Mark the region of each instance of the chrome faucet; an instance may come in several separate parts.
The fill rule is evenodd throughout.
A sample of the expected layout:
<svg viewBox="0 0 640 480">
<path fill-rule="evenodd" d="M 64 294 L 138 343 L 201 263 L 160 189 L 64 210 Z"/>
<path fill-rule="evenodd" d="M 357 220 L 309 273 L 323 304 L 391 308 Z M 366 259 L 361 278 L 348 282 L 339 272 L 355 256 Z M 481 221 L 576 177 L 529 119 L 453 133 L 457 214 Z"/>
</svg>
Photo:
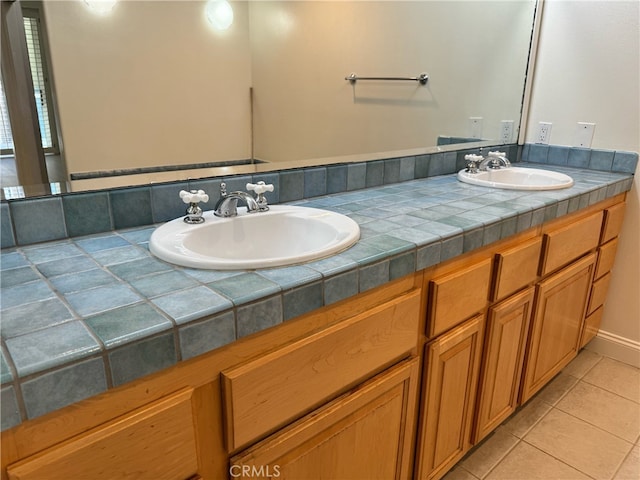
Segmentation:
<svg viewBox="0 0 640 480">
<path fill-rule="evenodd" d="M 511 164 L 507 158 L 504 152 L 495 151 L 493 152 L 489 152 L 487 157 L 481 161 L 478 167 L 478 170 L 485 170 L 492 169 L 507 168 L 511 166 Z"/>
<path fill-rule="evenodd" d="M 227 194 L 226 189 L 226 185 L 223 181 L 221 184 L 221 197 L 216 204 L 214 210 L 214 215 L 220 217 L 230 217 L 237 216 L 237 204 L 239 200 L 245 201 L 248 213 L 253 213 L 260 210 L 257 201 L 249 194 L 242 191 L 235 191 Z"/>
</svg>

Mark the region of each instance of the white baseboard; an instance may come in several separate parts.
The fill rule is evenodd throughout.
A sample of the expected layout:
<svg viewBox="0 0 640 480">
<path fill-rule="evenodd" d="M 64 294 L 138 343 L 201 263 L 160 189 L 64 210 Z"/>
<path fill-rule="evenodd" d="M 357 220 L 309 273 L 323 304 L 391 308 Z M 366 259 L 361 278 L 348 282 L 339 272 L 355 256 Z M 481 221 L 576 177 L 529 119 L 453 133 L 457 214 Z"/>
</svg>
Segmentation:
<svg viewBox="0 0 640 480">
<path fill-rule="evenodd" d="M 630 365 L 640 369 L 640 343 L 612 333 L 601 330 L 584 348 Z"/>
</svg>

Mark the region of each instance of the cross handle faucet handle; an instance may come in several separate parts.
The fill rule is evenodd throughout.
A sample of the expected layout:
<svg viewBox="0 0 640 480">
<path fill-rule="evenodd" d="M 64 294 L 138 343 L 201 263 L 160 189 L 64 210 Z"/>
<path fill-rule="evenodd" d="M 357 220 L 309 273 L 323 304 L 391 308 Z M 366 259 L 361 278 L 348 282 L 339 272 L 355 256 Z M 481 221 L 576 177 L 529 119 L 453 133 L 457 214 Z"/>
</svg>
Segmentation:
<svg viewBox="0 0 640 480">
<path fill-rule="evenodd" d="M 275 187 L 271 184 L 267 184 L 266 185 L 264 181 L 260 181 L 256 183 L 258 184 L 247 183 L 245 188 L 249 191 L 254 191 L 256 194 L 261 195 L 265 193 L 266 192 L 273 192 Z"/>
</svg>

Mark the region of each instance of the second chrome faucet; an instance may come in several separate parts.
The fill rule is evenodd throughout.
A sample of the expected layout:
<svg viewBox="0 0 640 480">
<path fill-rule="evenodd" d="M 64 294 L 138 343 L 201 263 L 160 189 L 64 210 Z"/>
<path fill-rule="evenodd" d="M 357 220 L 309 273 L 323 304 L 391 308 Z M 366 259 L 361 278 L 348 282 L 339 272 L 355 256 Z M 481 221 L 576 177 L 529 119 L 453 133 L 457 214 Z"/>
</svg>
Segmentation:
<svg viewBox="0 0 640 480">
<path fill-rule="evenodd" d="M 246 205 L 248 213 L 252 213 L 266 211 L 269 209 L 264 193 L 268 191 L 274 191 L 273 185 L 266 185 L 263 181 L 256 184 L 246 183 L 247 190 L 255 191 L 258 196 L 254 199 L 249 193 L 241 191 L 236 191 L 229 193 L 226 192 L 226 185 L 223 181 L 220 192 L 221 197 L 216 204 L 214 210 L 214 215 L 220 217 L 230 217 L 237 216 L 237 205 L 239 200 L 243 201 Z"/>
</svg>

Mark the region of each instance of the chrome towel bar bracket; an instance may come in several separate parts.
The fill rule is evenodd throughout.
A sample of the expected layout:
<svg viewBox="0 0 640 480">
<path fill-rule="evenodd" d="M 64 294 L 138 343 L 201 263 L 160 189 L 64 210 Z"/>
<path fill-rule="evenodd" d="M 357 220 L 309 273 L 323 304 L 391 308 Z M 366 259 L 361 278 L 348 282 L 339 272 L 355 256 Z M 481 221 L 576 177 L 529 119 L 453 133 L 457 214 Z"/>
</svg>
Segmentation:
<svg viewBox="0 0 640 480">
<path fill-rule="evenodd" d="M 428 76 L 425 72 L 416 77 L 361 77 L 355 74 L 356 73 L 352 73 L 344 79 L 347 80 L 353 85 L 359 80 L 367 80 L 390 81 L 416 81 L 425 86 L 428 80 Z"/>
</svg>

